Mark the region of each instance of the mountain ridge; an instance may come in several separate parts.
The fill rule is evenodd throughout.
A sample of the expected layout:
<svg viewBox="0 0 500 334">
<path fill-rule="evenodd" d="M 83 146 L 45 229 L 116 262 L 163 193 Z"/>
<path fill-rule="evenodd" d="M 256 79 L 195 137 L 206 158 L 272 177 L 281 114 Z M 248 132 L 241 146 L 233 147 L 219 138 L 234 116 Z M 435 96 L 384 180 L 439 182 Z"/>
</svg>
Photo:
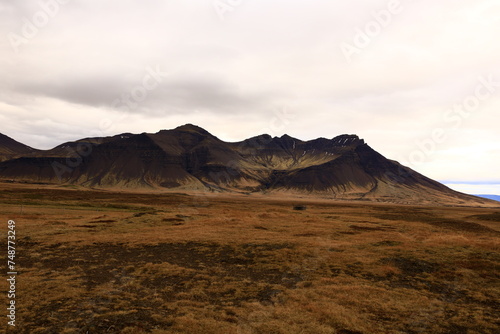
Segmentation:
<svg viewBox="0 0 500 334">
<path fill-rule="evenodd" d="M 27 145 L 21 143 L 15 140 L 10 137 L 0 133 L 0 162 L 14 158 L 24 154 L 29 154 L 38 150 L 35 149 Z"/>
<path fill-rule="evenodd" d="M 164 129 L 156 133 L 124 134 L 99 138 L 88 138 L 61 144 L 50 150 L 33 150 L 6 140 L 5 148 L 0 140 L 0 151 L 11 149 L 11 155 L 0 163 L 0 178 L 13 181 L 71 184 L 97 188 L 117 188 L 161 190 L 175 189 L 233 193 L 306 196 L 339 199 L 351 199 L 401 203 L 420 203 L 442 205 L 491 205 L 495 202 L 457 192 L 408 168 L 379 154 L 356 135 L 340 135 L 331 139 L 321 138 L 305 141 L 286 135 L 275 137 L 264 134 L 237 142 L 224 142 L 204 129 L 192 124 L 186 124 L 173 129 Z"/>
</svg>

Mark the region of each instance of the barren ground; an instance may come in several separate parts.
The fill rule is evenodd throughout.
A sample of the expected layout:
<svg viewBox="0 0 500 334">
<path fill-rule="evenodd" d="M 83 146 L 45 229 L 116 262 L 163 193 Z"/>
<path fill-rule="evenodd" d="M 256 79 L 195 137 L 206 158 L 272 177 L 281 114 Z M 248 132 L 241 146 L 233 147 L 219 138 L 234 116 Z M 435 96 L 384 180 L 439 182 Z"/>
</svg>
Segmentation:
<svg viewBox="0 0 500 334">
<path fill-rule="evenodd" d="M 271 334 L 292 333 L 312 334 L 341 333 L 500 333 L 499 309 L 500 291 L 500 209 L 409 206 L 355 202 L 335 202 L 288 199 L 281 200 L 250 196 L 122 193 L 0 183 L 0 207 L 3 219 L 0 230 L 6 232 L 8 219 L 16 220 L 18 282 L 16 294 L 17 311 L 16 328 L 8 328 L 11 333 L 141 333 Z M 6 233 L 2 233 L 0 260 L 6 264 Z M 2 305 L 7 305 L 7 280 L 1 279 Z M 293 210 L 297 204 L 306 205 L 306 210 Z M 3 314 L 0 329 L 8 326 Z M 8 272 L 2 264 L 3 278 Z"/>
</svg>

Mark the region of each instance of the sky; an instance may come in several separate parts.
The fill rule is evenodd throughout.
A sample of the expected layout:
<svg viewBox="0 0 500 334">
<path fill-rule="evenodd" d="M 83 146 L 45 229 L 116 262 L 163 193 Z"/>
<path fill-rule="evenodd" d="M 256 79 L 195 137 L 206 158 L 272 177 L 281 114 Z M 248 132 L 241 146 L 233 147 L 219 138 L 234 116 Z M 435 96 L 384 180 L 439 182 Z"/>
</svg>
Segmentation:
<svg viewBox="0 0 500 334">
<path fill-rule="evenodd" d="M 123 133 L 152 133 L 190 123 L 198 125 L 225 141 L 238 141 L 264 133 L 274 136 L 288 135 L 305 141 L 319 137 L 332 138 L 341 134 L 356 134 L 377 151 L 457 190 L 475 194 L 500 194 L 500 133 L 499 129 L 500 95 L 500 2 L 496 0 L 356 0 L 348 1 L 326 0 L 161 0 L 136 1 L 130 0 L 48 0 L 30 1 L 0 0 L 0 132 L 34 148 L 48 149 L 67 141 Z"/>
</svg>

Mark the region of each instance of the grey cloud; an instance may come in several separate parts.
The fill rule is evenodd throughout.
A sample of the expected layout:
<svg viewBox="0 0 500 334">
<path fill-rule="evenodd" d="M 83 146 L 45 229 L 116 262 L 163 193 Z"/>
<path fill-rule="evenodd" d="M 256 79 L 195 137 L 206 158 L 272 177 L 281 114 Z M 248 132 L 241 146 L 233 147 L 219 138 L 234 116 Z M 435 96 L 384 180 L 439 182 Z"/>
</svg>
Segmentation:
<svg viewBox="0 0 500 334">
<path fill-rule="evenodd" d="M 228 80 L 204 73 L 194 74 L 182 73 L 163 77 L 157 83 L 146 70 L 143 76 L 125 80 L 120 77 L 91 77 L 83 79 L 73 79 L 69 78 L 62 81 L 56 80 L 48 82 L 26 84 L 19 87 L 19 91 L 33 95 L 41 95 L 73 103 L 95 107 L 107 107 L 132 113 L 148 113 L 154 115 L 162 115 L 165 111 L 183 113 L 192 112 L 198 110 L 207 110 L 217 113 L 237 113 L 250 109 L 256 111 L 266 109 L 271 103 L 271 93 L 257 92 L 253 93 L 242 89 L 239 85 Z M 145 77 L 148 77 L 147 84 L 156 87 L 149 89 L 143 87 Z M 144 92 L 148 93 L 144 98 L 138 94 Z M 139 98 L 135 98 L 135 92 Z"/>
<path fill-rule="evenodd" d="M 126 85 L 118 79 L 102 78 L 88 78 L 74 81 L 70 80 L 54 82 L 46 82 L 30 84 L 30 83 L 19 86 L 19 91 L 28 94 L 45 96 L 62 100 L 69 102 L 91 106 L 100 106 L 111 105 L 111 102 L 125 89 Z"/>
<path fill-rule="evenodd" d="M 150 104 L 156 108 L 174 108 L 180 110 L 191 110 L 200 109 L 209 110 L 216 113 L 228 113 L 241 112 L 245 110 L 257 110 L 265 108 L 271 102 L 270 94 L 259 92 L 254 93 L 243 90 L 237 84 L 221 79 L 205 77 L 193 77 L 181 78 L 180 77 L 165 80 L 158 89 L 151 92 L 151 96 L 145 103 L 146 105 Z"/>
</svg>

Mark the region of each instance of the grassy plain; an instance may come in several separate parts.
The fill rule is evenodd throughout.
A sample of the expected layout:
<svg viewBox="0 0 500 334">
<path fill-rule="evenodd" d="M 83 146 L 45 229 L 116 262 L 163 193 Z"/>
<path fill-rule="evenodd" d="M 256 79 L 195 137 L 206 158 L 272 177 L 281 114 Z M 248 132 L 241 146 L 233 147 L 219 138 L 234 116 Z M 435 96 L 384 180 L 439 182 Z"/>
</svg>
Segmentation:
<svg viewBox="0 0 500 334">
<path fill-rule="evenodd" d="M 7 330 L 13 333 L 138 333 L 272 334 L 439 333 L 500 333 L 500 209 L 410 206 L 357 202 L 286 199 L 272 199 L 254 196 L 164 194 L 112 192 L 1 183 L 0 204 L 3 219 L 1 249 L 6 249 L 7 219 L 15 219 L 17 238 L 17 310 L 16 327 Z M 6 279 L 0 282 L 2 305 L 6 305 Z M 305 205 L 307 210 L 293 210 L 295 204 Z M 0 261 L 5 264 L 7 252 L 2 251 Z M 0 327 L 8 328 L 3 314 Z"/>
</svg>

